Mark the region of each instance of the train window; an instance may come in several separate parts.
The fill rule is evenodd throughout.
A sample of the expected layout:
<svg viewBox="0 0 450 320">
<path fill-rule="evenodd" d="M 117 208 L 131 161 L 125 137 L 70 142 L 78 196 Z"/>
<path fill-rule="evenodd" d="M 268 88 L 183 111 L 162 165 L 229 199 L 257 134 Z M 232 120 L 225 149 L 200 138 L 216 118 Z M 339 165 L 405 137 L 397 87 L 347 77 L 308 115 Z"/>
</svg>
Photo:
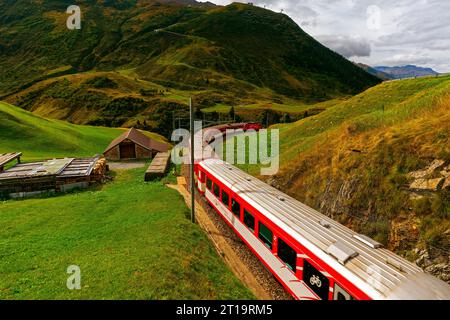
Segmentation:
<svg viewBox="0 0 450 320">
<path fill-rule="evenodd" d="M 226 192 L 222 190 L 222 202 L 225 206 L 226 204 L 226 207 L 229 207 L 229 196 L 227 192 L 226 194 Z"/>
<path fill-rule="evenodd" d="M 214 195 L 218 198 L 220 198 L 220 187 L 216 184 L 214 184 L 214 191 L 213 189 Z"/>
<path fill-rule="evenodd" d="M 240 204 L 234 199 L 232 199 L 232 210 L 233 214 L 239 218 L 240 218 Z"/>
<path fill-rule="evenodd" d="M 280 238 L 278 240 L 278 256 L 295 274 L 296 270 L 296 266 L 297 254 L 295 250 L 293 249 Z"/>
<path fill-rule="evenodd" d="M 311 289 L 323 300 L 328 300 L 329 288 L 329 281 L 327 277 L 326 277 L 306 260 L 304 260 L 303 273 L 303 280 L 306 285 Z"/>
<path fill-rule="evenodd" d="M 260 221 L 259 226 L 259 237 L 264 243 L 268 248 L 272 250 L 273 236 L 273 232 L 267 227 L 262 223 Z"/>
<path fill-rule="evenodd" d="M 207 180 L 206 184 L 208 189 L 211 190 L 212 190 L 212 187 L 213 183 L 211 179 L 209 178 L 207 178 Z"/>
<path fill-rule="evenodd" d="M 334 300 L 354 300 L 354 298 L 341 287 L 336 283 L 334 289 Z"/>
<path fill-rule="evenodd" d="M 246 210 L 244 210 L 244 222 L 247 227 L 251 230 L 254 231 L 255 227 L 255 218 Z"/>
</svg>

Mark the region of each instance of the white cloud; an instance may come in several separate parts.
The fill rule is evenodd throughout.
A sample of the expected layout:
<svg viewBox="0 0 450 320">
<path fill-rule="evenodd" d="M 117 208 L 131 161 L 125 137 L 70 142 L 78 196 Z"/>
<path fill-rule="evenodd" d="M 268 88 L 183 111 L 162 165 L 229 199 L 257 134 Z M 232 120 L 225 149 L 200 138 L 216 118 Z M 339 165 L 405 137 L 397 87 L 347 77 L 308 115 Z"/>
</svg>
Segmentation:
<svg viewBox="0 0 450 320">
<path fill-rule="evenodd" d="M 347 58 L 366 57 L 370 57 L 371 53 L 371 47 L 370 43 L 366 40 L 360 37 L 356 36 L 351 37 L 345 36 L 333 36 L 328 35 L 324 36 L 317 36 L 316 39 L 320 42 L 328 47 L 333 50 Z"/>
</svg>

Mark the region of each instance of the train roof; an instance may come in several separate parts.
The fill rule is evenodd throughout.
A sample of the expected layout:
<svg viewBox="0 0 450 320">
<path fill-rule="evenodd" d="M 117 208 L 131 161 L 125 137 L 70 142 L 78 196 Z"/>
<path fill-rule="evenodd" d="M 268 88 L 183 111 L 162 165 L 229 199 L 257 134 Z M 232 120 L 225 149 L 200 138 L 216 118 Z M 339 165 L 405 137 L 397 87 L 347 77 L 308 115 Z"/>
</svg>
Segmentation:
<svg viewBox="0 0 450 320">
<path fill-rule="evenodd" d="M 426 299 L 450 299 L 450 286 L 444 282 L 424 273 L 422 269 L 381 246 L 382 245 L 366 236 L 357 233 L 315 210 L 222 160 L 208 159 L 199 164 L 270 220 L 303 245 L 320 259 L 337 271 L 374 299 L 418 299 L 422 297 Z M 422 290 L 420 294 L 411 291 L 410 289 L 420 287 Z M 429 286 L 423 284 L 428 282 Z M 421 283 L 417 283 L 419 278 Z"/>
</svg>

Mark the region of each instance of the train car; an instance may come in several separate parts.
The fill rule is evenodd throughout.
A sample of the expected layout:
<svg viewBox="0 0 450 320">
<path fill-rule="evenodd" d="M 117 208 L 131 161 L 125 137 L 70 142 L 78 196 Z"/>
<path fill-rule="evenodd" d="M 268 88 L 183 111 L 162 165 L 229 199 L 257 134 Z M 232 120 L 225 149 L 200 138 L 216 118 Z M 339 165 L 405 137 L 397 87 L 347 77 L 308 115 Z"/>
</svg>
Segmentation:
<svg viewBox="0 0 450 320">
<path fill-rule="evenodd" d="M 381 300 L 450 299 L 450 285 L 424 272 L 420 268 L 386 249 L 379 243 L 368 237 L 355 232 L 237 168 L 221 160 L 209 159 L 196 164 L 196 172 L 199 191 L 215 210 L 238 235 L 276 278 L 296 300 Z"/>
<path fill-rule="evenodd" d="M 262 129 L 262 125 L 255 123 L 233 123 L 231 124 L 224 124 L 206 128 L 203 131 L 203 139 L 204 143 L 209 144 L 213 143 L 218 137 L 224 138 L 226 134 L 227 130 L 241 130 L 245 131 L 252 130 L 258 131 Z M 217 133 L 220 132 L 220 134 Z"/>
</svg>

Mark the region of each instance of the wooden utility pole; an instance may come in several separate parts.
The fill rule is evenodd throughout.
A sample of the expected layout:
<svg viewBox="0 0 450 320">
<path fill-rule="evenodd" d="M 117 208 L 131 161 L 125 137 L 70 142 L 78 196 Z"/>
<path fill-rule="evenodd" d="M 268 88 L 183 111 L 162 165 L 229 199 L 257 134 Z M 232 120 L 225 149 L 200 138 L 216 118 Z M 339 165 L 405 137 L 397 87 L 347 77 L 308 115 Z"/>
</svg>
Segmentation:
<svg viewBox="0 0 450 320">
<path fill-rule="evenodd" d="M 190 109 L 190 134 L 191 138 L 190 155 L 190 178 L 191 200 L 191 219 L 192 223 L 196 223 L 195 212 L 195 179 L 194 175 L 195 155 L 195 144 L 194 111 L 192 100 L 192 98 L 190 98 L 190 103 L 189 101 Z"/>
</svg>

